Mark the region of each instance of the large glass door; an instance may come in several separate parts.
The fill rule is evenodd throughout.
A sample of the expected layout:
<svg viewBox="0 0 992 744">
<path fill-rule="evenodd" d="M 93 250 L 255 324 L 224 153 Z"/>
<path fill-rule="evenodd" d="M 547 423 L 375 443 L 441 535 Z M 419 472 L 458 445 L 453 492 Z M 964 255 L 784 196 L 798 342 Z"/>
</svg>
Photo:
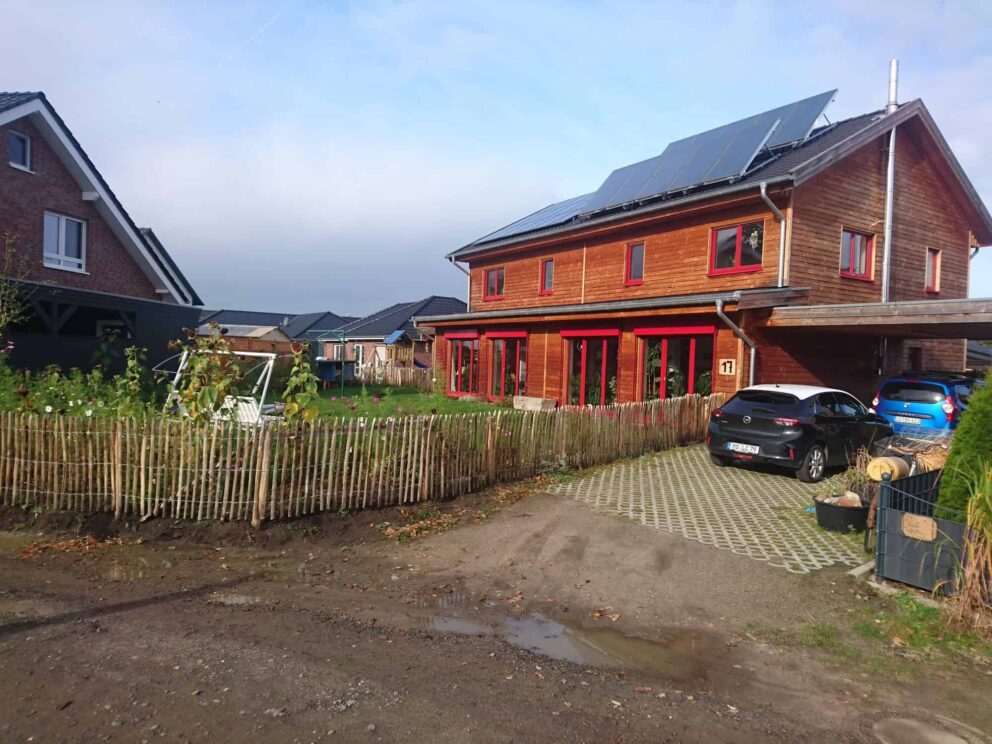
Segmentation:
<svg viewBox="0 0 992 744">
<path fill-rule="evenodd" d="M 641 400 L 649 400 L 693 394 L 709 395 L 712 390 L 714 335 L 710 333 L 694 335 L 683 334 L 675 335 L 642 335 L 641 351 L 642 357 Z"/>
<path fill-rule="evenodd" d="M 492 338 L 492 361 L 490 371 L 490 395 L 494 398 L 500 399 L 510 396 L 525 394 L 526 386 L 527 352 L 527 341 L 525 332 L 501 337 Z"/>
<path fill-rule="evenodd" d="M 565 339 L 567 356 L 566 365 L 567 374 L 566 393 L 566 402 L 570 405 L 609 405 L 616 402 L 619 337 L 614 332 L 609 335 L 581 336 L 570 336 Z"/>
<path fill-rule="evenodd" d="M 449 393 L 456 395 L 472 394 L 478 392 L 478 377 L 479 343 L 478 338 L 448 338 L 449 348 Z"/>
</svg>

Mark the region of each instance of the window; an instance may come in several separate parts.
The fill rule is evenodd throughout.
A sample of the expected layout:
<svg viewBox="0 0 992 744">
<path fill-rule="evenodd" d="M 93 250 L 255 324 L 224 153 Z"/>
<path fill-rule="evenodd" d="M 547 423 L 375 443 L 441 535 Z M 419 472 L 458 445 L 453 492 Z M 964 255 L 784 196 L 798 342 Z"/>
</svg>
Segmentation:
<svg viewBox="0 0 992 744">
<path fill-rule="evenodd" d="M 873 238 L 867 235 L 843 229 L 840 253 L 840 275 L 843 277 L 868 281 L 872 281 L 873 255 Z"/>
<path fill-rule="evenodd" d="M 644 242 L 628 244 L 626 251 L 625 272 L 625 279 L 624 284 L 628 286 L 635 285 L 639 285 L 643 283 L 644 264 Z"/>
<path fill-rule="evenodd" d="M 332 346 L 332 360 L 337 361 L 342 361 L 343 344 L 337 343 Z"/>
<path fill-rule="evenodd" d="M 357 366 L 362 366 L 364 363 L 364 346 L 361 344 L 355 344 L 353 347 L 353 354 L 355 362 Z"/>
<path fill-rule="evenodd" d="M 27 171 L 31 170 L 31 138 L 18 132 L 11 131 L 9 134 L 8 146 L 9 164 L 13 167 Z"/>
<path fill-rule="evenodd" d="M 940 292 L 940 280 L 941 250 L 933 248 L 927 248 L 925 274 L 925 288 L 927 292 L 936 293 Z"/>
<path fill-rule="evenodd" d="M 655 335 L 643 337 L 642 344 L 641 400 L 645 401 L 694 394 L 707 395 L 711 394 L 714 351 L 714 335 L 710 332 L 702 335 Z"/>
<path fill-rule="evenodd" d="M 716 229 L 712 233 L 710 275 L 760 270 L 762 262 L 763 234 L 763 223 L 758 222 Z"/>
<path fill-rule="evenodd" d="M 564 341 L 566 345 L 566 371 L 567 375 L 566 396 L 566 403 L 570 405 L 608 405 L 616 403 L 619 333 L 615 331 L 590 331 L 588 332 L 569 332 Z"/>
<path fill-rule="evenodd" d="M 554 278 L 554 259 L 543 259 L 540 263 L 540 274 L 539 295 L 551 295 L 553 292 Z"/>
<path fill-rule="evenodd" d="M 449 393 L 453 395 L 463 395 L 477 393 L 478 386 L 479 343 L 478 338 L 449 338 Z"/>
<path fill-rule="evenodd" d="M 126 323 L 122 320 L 101 320 L 96 321 L 95 327 L 97 338 L 112 340 L 121 339 L 130 339 L 131 335 Z"/>
<path fill-rule="evenodd" d="M 44 266 L 81 272 L 85 270 L 85 250 L 86 226 L 85 222 L 46 211 L 44 215 L 43 250 Z"/>
<path fill-rule="evenodd" d="M 490 269 L 485 272 L 484 300 L 502 299 L 504 292 L 504 269 L 502 268 Z"/>
<path fill-rule="evenodd" d="M 490 394 L 492 398 L 501 399 L 510 396 L 525 394 L 526 376 L 526 363 L 527 341 L 525 333 L 522 332 L 492 339 L 492 359 L 490 379 Z"/>
</svg>

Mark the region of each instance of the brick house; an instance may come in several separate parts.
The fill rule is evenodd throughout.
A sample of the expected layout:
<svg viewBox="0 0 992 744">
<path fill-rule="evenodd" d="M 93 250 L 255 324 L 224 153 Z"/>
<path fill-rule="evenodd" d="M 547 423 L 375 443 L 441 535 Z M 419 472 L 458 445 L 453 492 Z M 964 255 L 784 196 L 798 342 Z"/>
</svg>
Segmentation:
<svg viewBox="0 0 992 744">
<path fill-rule="evenodd" d="M 596 191 L 546 207 L 447 255 L 469 275 L 469 311 L 448 317 L 417 317 L 445 339 L 436 345 L 436 363 L 446 376 L 448 394 L 500 398 L 518 393 L 555 400 L 560 404 L 598 404 L 644 400 L 692 392 L 732 392 L 751 383 L 770 382 L 825 384 L 847 389 L 868 400 L 882 376 L 905 369 L 962 369 L 965 363 L 965 338 L 992 338 L 992 300 L 966 300 L 971 252 L 992 241 L 992 219 L 921 100 L 816 127 L 836 90 L 670 144 L 661 155 L 614 171 Z"/>
<path fill-rule="evenodd" d="M 0 93 L 0 233 L 16 237 L 13 245 L 29 308 L 29 319 L 11 330 L 16 349 L 10 361 L 18 366 L 37 367 L 48 365 L 90 367 L 99 346 L 115 336 L 114 346 L 138 345 L 147 348 L 152 364 L 170 354 L 166 342 L 181 335 L 183 327 L 196 328 L 201 301 L 152 230 L 137 227 L 59 115 L 42 93 Z"/>
<path fill-rule="evenodd" d="M 359 366 L 431 367 L 434 336 L 430 328 L 416 326 L 412 320 L 419 315 L 440 317 L 465 312 L 467 304 L 454 297 L 430 296 L 419 301 L 398 303 L 343 325 L 332 333 L 323 335 L 324 355 L 328 360 L 354 362 Z"/>
</svg>

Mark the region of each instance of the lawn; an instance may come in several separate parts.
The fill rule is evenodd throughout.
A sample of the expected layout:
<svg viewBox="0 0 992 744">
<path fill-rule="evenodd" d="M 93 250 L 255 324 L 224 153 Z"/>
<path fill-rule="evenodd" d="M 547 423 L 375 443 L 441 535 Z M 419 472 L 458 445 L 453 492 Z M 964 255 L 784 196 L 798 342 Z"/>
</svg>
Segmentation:
<svg viewBox="0 0 992 744">
<path fill-rule="evenodd" d="M 386 416 L 410 414 L 449 414 L 493 411 L 498 405 L 481 401 L 422 392 L 412 388 L 404 388 L 368 385 L 347 385 L 342 396 L 340 387 L 320 391 L 320 415 L 325 417 L 342 416 Z"/>
</svg>

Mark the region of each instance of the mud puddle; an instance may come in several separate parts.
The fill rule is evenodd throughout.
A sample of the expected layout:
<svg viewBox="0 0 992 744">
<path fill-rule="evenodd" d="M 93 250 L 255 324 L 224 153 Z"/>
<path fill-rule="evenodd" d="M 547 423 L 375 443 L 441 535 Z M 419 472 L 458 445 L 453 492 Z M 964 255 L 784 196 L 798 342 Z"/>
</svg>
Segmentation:
<svg viewBox="0 0 992 744">
<path fill-rule="evenodd" d="M 492 625 L 463 618 L 439 615 L 431 616 L 426 623 L 432 629 L 461 635 L 498 637 L 520 648 L 545 657 L 593 667 L 635 670 L 676 680 L 686 680 L 704 676 L 711 663 L 724 652 L 726 645 L 717 634 L 707 631 L 679 628 L 665 629 L 656 640 L 626 634 L 612 627 L 590 628 L 551 619 L 537 612 L 521 617 L 507 617 Z"/>
</svg>

